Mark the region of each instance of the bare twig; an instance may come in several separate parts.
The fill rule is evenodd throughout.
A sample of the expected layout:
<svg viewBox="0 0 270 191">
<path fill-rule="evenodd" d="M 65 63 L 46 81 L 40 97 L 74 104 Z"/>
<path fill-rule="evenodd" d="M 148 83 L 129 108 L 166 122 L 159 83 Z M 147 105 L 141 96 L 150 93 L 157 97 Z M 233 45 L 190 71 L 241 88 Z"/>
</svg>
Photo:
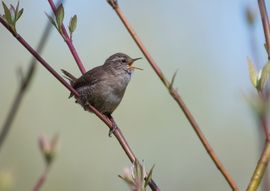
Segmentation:
<svg viewBox="0 0 270 191">
<path fill-rule="evenodd" d="M 266 43 L 266 48 L 268 56 L 268 60 L 270 60 L 270 30 L 269 21 L 266 8 L 265 1 L 263 0 L 258 0 L 259 7 L 261 15 L 261 18 L 263 26 L 264 32 Z"/>
<path fill-rule="evenodd" d="M 200 128 L 195 119 L 184 102 L 181 97 L 178 93 L 175 88 L 171 87 L 170 89 L 170 83 L 165 77 L 165 76 L 154 60 L 149 52 L 148 52 L 143 43 L 139 37 L 131 26 L 124 14 L 120 8 L 119 5 L 116 0 L 107 0 L 121 20 L 133 39 L 146 58 L 153 69 L 165 86 L 168 90 L 170 94 L 175 100 L 184 113 L 186 117 L 196 133 L 204 147 L 215 164 L 227 181 L 232 189 L 233 190 L 239 190 L 236 183 L 231 176 L 227 171 L 219 159 L 203 133 Z"/>
<path fill-rule="evenodd" d="M 259 186 L 262 179 L 266 171 L 267 165 L 269 161 L 270 157 L 270 137 L 267 120 L 266 111 L 264 111 L 263 116 L 260 117 L 260 121 L 262 128 L 263 128 L 266 140 L 265 142 L 264 149 L 259 160 L 256 168 L 250 181 L 248 186 L 247 191 L 256 191 Z M 270 60 L 270 26 L 266 7 L 265 2 L 264 0 L 258 0 L 258 3 L 260 11 L 263 28 L 265 37 L 266 44 L 265 45 L 268 56 L 268 60 Z M 269 98 L 269 92 L 266 93 L 268 94 L 259 94 L 263 100 L 267 103 Z M 268 185 L 267 183 L 266 186 Z"/>
<path fill-rule="evenodd" d="M 79 97 L 79 93 L 69 84 L 45 61 L 25 40 L 17 33 L 12 30 L 12 29 L 5 21 L 1 16 L 0 18 L 0 22 L 8 31 L 12 33 L 15 38 L 36 58 L 40 63 L 41 64 L 63 85 L 77 98 Z M 133 162 L 135 161 L 136 157 L 129 146 L 125 138 L 121 132 L 119 128 L 117 128 L 114 132 L 114 134 L 120 144 L 130 160 Z M 96 114 L 98 118 L 102 120 L 110 129 L 113 129 L 114 127 L 111 121 L 104 115 L 92 106 L 89 106 L 89 111 L 90 111 Z M 150 188 L 154 191 L 158 191 L 160 190 L 153 180 L 149 183 Z"/>
<path fill-rule="evenodd" d="M 33 57 L 31 60 L 26 73 L 23 77 L 18 90 L 11 107 L 6 119 L 1 129 L 0 136 L 0 150 L 9 132 L 16 115 L 26 91 L 29 87 L 32 80 L 35 72 L 36 70 L 36 59 Z M 38 45 L 37 50 L 38 53 L 41 53 L 44 48 L 50 33 L 52 26 L 50 22 L 48 22 L 42 35 L 42 37 Z"/>
<path fill-rule="evenodd" d="M 43 173 L 42 173 L 40 177 L 37 181 L 33 189 L 31 190 L 34 191 L 40 191 L 40 190 L 42 187 L 46 179 L 50 169 L 50 165 L 46 165 L 46 166 Z"/>
<path fill-rule="evenodd" d="M 250 37 L 250 45 L 255 63 L 256 68 L 261 68 L 260 65 L 261 65 L 260 60 L 259 53 L 257 47 L 257 40 L 255 23 L 257 15 L 252 7 L 248 6 L 245 11 L 247 24 L 248 24 L 248 29 Z M 265 138 L 269 141 L 270 141 L 267 118 L 267 113 L 265 108 L 262 113 L 261 111 L 259 115 L 257 113 L 256 117 L 258 117 L 258 126 L 259 134 L 258 132 L 259 140 L 259 145 L 260 151 L 262 146 L 261 141 Z M 270 191 L 269 173 L 270 172 L 266 171 L 264 177 L 262 190 L 266 191 Z M 267 93 L 265 94 L 260 94 L 258 95 L 260 99 L 261 99 L 263 103 L 261 104 L 266 104 L 267 106 L 268 98 L 266 95 Z M 270 91 L 269 90 L 269 86 L 267 87 L 263 90 L 266 92 Z"/>
<path fill-rule="evenodd" d="M 247 191 L 256 191 L 261 181 L 264 174 L 270 158 L 270 142 L 266 140 L 266 141 L 263 152 L 262 151 L 261 157 L 259 161 L 252 177 L 248 186 Z"/>
</svg>

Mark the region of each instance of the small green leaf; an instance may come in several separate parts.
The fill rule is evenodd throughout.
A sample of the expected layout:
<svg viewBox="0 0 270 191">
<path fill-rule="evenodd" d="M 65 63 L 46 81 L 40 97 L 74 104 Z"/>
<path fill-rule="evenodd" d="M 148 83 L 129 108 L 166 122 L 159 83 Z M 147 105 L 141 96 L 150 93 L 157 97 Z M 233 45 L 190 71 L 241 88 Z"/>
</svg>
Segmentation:
<svg viewBox="0 0 270 191">
<path fill-rule="evenodd" d="M 16 17 L 16 21 L 20 18 L 23 13 L 24 9 L 22 9 L 17 13 Z"/>
<path fill-rule="evenodd" d="M 12 24 L 14 27 L 16 22 L 15 17 L 15 13 L 16 15 L 15 9 L 13 5 L 10 5 L 10 8 L 9 8 L 11 16 L 12 22 Z"/>
<path fill-rule="evenodd" d="M 19 2 L 18 0 L 16 7 L 15 13 L 18 13 L 19 9 Z"/>
<path fill-rule="evenodd" d="M 15 22 L 18 21 L 18 20 L 21 16 L 23 12 L 23 9 L 19 10 L 19 0 L 16 6 L 15 13 Z"/>
<path fill-rule="evenodd" d="M 143 174 L 143 169 L 142 165 L 140 165 L 139 161 L 136 159 L 134 163 L 135 174 L 135 178 L 139 178 L 141 182 L 142 180 L 143 182 L 143 177 L 144 179 Z"/>
<path fill-rule="evenodd" d="M 252 84 L 255 88 L 257 88 L 257 84 L 258 82 L 257 77 L 257 73 L 254 65 L 251 59 L 248 59 L 248 64 L 249 74 L 250 80 Z"/>
<path fill-rule="evenodd" d="M 53 25 L 57 30 L 58 28 L 55 21 L 53 17 L 46 13 L 45 13 L 50 23 L 53 24 Z"/>
<path fill-rule="evenodd" d="M 148 174 L 148 175 L 145 180 L 144 187 L 145 188 L 146 188 L 150 181 L 151 181 L 154 167 L 156 166 L 154 164 L 151 169 Z"/>
<path fill-rule="evenodd" d="M 261 91 L 262 91 L 265 86 L 267 81 L 269 77 L 270 71 L 270 61 L 268 61 L 263 68 L 261 72 L 260 79 L 259 77 L 258 90 Z"/>
<path fill-rule="evenodd" d="M 63 23 L 64 15 L 64 9 L 62 4 L 61 3 L 57 9 L 56 14 L 56 20 L 59 31 L 61 31 L 61 27 Z"/>
<path fill-rule="evenodd" d="M 5 15 L 4 16 L 8 24 L 13 25 L 12 20 L 12 19 L 10 11 L 4 2 L 2 0 L 2 4 L 4 9 Z"/>
<path fill-rule="evenodd" d="M 70 36 L 72 36 L 72 33 L 76 30 L 77 24 L 77 15 L 74 15 L 70 20 L 69 24 L 69 28 Z"/>
</svg>

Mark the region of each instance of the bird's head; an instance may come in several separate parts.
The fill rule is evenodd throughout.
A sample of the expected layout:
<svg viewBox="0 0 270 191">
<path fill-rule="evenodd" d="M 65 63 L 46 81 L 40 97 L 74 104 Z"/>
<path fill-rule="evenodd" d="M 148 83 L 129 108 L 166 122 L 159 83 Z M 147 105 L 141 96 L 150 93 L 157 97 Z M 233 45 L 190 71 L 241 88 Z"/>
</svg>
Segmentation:
<svg viewBox="0 0 270 191">
<path fill-rule="evenodd" d="M 116 69 L 123 69 L 129 71 L 127 72 L 131 72 L 135 69 L 141 70 L 143 69 L 133 66 L 133 63 L 137 60 L 142 59 L 140 58 L 132 58 L 127 55 L 123 53 L 117 53 L 112 55 L 106 60 L 104 65 L 109 66 L 107 65 L 111 66 Z"/>
</svg>

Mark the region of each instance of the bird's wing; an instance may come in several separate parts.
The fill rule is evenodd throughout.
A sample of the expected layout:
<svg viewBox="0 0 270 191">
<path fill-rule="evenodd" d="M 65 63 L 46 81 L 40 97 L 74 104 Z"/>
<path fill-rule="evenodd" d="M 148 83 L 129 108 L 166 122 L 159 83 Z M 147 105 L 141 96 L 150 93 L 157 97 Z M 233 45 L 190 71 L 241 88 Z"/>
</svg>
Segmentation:
<svg viewBox="0 0 270 191">
<path fill-rule="evenodd" d="M 76 89 L 88 85 L 86 86 L 90 86 L 96 83 L 104 80 L 109 78 L 108 72 L 102 68 L 101 67 L 103 66 L 99 66 L 92 69 L 79 78 L 74 82 L 73 87 L 74 88 Z"/>
</svg>

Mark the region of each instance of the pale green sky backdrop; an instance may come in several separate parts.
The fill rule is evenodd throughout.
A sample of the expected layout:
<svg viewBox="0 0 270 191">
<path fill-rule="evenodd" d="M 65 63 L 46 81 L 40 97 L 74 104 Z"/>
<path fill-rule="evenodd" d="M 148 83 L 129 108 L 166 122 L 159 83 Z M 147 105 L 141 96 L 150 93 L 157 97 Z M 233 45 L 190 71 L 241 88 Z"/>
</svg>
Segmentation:
<svg viewBox="0 0 270 191">
<path fill-rule="evenodd" d="M 248 75 L 247 66 L 247 58 L 252 56 L 247 25 L 245 21 L 244 8 L 249 5 L 258 11 L 256 1 L 246 0 L 175 0 L 165 1 L 149 0 L 145 1 L 119 0 L 120 5 L 148 49 L 168 78 L 172 76 L 175 70 L 179 69 L 175 85 L 200 125 L 207 138 L 228 170 L 238 183 L 241 190 L 245 189 L 257 162 L 259 150 L 258 134 L 255 120 L 243 96 L 253 91 Z M 61 147 L 56 160 L 44 186 L 44 190 L 73 191 L 127 190 L 126 186 L 117 176 L 129 162 L 116 140 L 107 136 L 108 129 L 97 117 L 86 112 L 67 98 L 69 93 L 40 65 L 30 90 L 26 96 L 7 140 L 0 154 L 0 169 L 10 169 L 15 177 L 14 191 L 30 190 L 44 167 L 43 160 L 37 146 L 37 137 L 43 133 L 50 135 L 60 133 Z M 207 154 L 182 113 L 154 73 L 145 58 L 136 64 L 145 71 L 135 73 L 122 102 L 114 115 L 119 125 L 139 159 L 144 159 L 147 169 L 155 163 L 154 178 L 162 190 L 187 190 L 228 191 L 229 187 Z M 109 55 L 118 52 L 124 52 L 135 58 L 142 55 L 114 12 L 105 0 L 77 1 L 66 0 L 65 8 L 66 16 L 65 23 L 69 23 L 69 18 L 76 13 L 78 17 L 78 26 L 73 38 L 76 47 L 87 69 L 102 64 Z M 30 54 L 0 25 L 0 91 L 0 125 L 3 122 L 18 86 L 17 67 L 22 66 L 25 70 L 30 59 Z M 36 47 L 47 20 L 44 12 L 50 13 L 48 1 L 21 0 L 20 4 L 24 9 L 24 13 L 17 26 L 17 30 L 32 46 Z M 64 68 L 77 76 L 80 74 L 64 42 L 54 28 L 46 48 L 42 55 L 57 71 Z M 257 36 L 257 47 L 262 65 L 267 60 L 263 45 L 264 41 L 261 24 L 258 16 L 255 32 Z M 18 1 L 4 1 L 8 4 Z"/>
</svg>

